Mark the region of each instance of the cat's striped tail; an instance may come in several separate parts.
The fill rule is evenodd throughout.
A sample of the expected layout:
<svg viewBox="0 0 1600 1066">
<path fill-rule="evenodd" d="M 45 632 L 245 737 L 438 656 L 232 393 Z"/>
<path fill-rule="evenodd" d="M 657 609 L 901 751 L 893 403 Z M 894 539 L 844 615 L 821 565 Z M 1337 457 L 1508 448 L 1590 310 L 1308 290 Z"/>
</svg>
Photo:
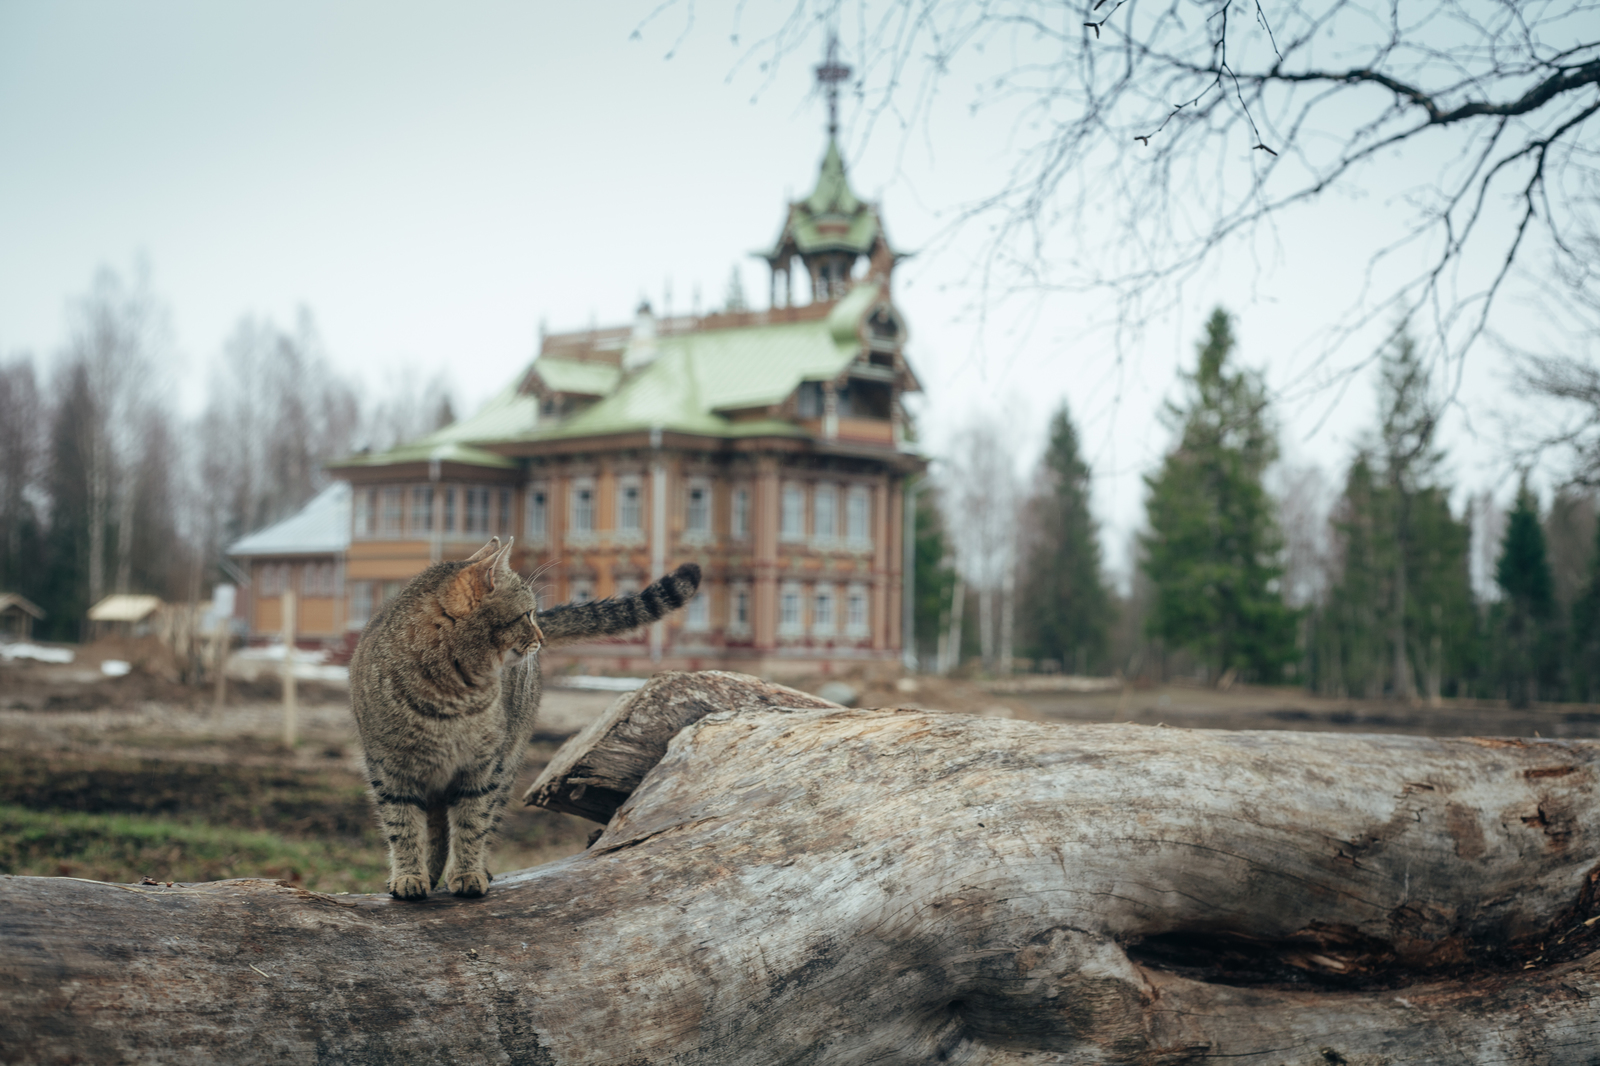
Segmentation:
<svg viewBox="0 0 1600 1066">
<path fill-rule="evenodd" d="M 685 563 L 672 573 L 661 578 L 637 593 L 583 603 L 560 605 L 538 613 L 536 621 L 543 634 L 545 646 L 623 633 L 652 623 L 684 605 L 696 592 L 701 580 L 701 569 L 696 563 Z"/>
</svg>

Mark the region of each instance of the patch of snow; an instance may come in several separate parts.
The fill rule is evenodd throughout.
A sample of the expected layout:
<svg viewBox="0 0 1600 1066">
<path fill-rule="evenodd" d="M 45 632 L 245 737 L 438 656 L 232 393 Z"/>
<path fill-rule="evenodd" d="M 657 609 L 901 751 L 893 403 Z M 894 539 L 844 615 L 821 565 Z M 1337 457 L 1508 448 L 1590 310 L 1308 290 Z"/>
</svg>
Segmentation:
<svg viewBox="0 0 1600 1066">
<path fill-rule="evenodd" d="M 643 686 L 649 679 L 629 677 L 612 677 L 585 675 L 575 675 L 552 680 L 551 687 L 605 691 L 626 692 L 635 690 Z"/>
<path fill-rule="evenodd" d="M 131 670 L 131 664 L 127 661 L 115 659 L 105 659 L 100 664 L 100 669 L 102 674 L 108 677 L 119 677 L 127 675 Z"/>
<path fill-rule="evenodd" d="M 74 661 L 75 654 L 73 650 L 68 648 L 56 648 L 25 642 L 17 643 L 0 643 L 0 659 L 7 661 L 18 659 L 29 659 L 41 662 L 66 664 Z"/>
</svg>

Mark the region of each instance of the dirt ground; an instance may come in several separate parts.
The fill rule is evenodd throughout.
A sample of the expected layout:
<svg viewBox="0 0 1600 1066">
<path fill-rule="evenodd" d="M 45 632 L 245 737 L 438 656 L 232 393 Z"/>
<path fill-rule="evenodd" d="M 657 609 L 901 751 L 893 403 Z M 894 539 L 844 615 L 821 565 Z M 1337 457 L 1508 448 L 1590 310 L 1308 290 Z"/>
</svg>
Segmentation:
<svg viewBox="0 0 1600 1066">
<path fill-rule="evenodd" d="M 215 709 L 211 691 L 181 686 L 157 669 L 138 669 L 120 679 L 101 676 L 97 662 L 135 649 L 97 648 L 67 666 L 20 663 L 0 664 L 0 873 L 74 876 L 116 881 L 194 881 L 243 876 L 279 877 L 322 891 L 382 891 L 385 857 L 363 787 L 357 739 L 344 692 L 332 686 L 300 685 L 300 741 L 291 751 L 282 744 L 282 711 L 275 683 L 230 684 L 227 705 Z M 1517 711 L 1502 704 L 1450 701 L 1439 707 L 1391 702 L 1320 699 L 1298 690 L 1237 686 L 1228 692 L 1177 685 L 1074 692 L 1046 679 L 1005 686 L 934 677 L 877 682 L 844 678 L 856 687 L 855 706 L 902 706 L 1053 722 L 1122 722 L 1148 726 L 1473 735 L 1600 736 L 1600 707 L 1550 704 Z M 513 808 L 502 831 L 492 869 L 518 870 L 579 852 L 596 826 L 582 819 L 531 808 Z M 550 689 L 518 789 L 527 787 L 564 740 L 618 699 L 616 693 Z M 788 682 L 813 692 L 834 677 Z"/>
</svg>

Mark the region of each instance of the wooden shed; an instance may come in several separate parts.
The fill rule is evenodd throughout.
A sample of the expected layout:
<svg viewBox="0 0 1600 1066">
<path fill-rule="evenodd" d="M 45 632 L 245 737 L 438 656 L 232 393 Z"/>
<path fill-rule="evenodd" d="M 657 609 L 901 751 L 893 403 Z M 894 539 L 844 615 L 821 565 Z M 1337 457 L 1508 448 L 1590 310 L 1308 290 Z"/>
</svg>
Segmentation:
<svg viewBox="0 0 1600 1066">
<path fill-rule="evenodd" d="M 33 622 L 45 618 L 45 611 L 17 593 L 0 593 L 0 639 L 13 640 L 31 640 Z"/>
</svg>

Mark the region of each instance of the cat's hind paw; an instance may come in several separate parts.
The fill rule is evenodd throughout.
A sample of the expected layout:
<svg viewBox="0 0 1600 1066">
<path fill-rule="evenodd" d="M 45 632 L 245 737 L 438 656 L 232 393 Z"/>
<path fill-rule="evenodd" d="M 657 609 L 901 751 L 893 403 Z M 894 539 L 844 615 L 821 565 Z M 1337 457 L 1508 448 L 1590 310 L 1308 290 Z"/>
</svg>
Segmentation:
<svg viewBox="0 0 1600 1066">
<path fill-rule="evenodd" d="M 485 869 L 451 876 L 448 880 L 448 886 L 455 896 L 466 898 L 476 898 L 485 895 L 488 889 L 490 877 Z"/>
<path fill-rule="evenodd" d="M 430 886 L 422 876 L 414 875 L 402 875 L 391 879 L 388 885 L 389 892 L 394 898 L 412 901 L 423 900 L 427 898 L 429 894 Z"/>
</svg>

